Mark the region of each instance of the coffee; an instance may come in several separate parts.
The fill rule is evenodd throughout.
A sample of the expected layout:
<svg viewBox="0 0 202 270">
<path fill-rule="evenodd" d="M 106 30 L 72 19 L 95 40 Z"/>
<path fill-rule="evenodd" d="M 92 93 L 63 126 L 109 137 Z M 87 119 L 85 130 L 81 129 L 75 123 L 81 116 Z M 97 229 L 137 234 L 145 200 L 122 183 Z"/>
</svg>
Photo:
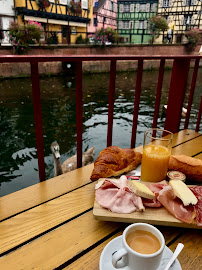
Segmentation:
<svg viewBox="0 0 202 270">
<path fill-rule="evenodd" d="M 144 254 L 152 254 L 156 252 L 160 249 L 161 246 L 159 241 L 157 237 L 155 236 L 150 232 L 142 230 L 136 230 L 134 231 L 129 233 L 126 238 L 126 241 L 130 248 L 139 253 Z"/>
</svg>

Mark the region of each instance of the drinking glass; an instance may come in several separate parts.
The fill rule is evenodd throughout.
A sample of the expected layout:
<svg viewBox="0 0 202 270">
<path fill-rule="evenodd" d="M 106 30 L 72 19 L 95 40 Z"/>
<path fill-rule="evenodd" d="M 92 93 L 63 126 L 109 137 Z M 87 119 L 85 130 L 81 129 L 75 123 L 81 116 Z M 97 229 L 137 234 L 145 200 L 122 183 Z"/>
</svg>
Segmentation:
<svg viewBox="0 0 202 270">
<path fill-rule="evenodd" d="M 161 129 L 153 128 L 149 129 L 144 132 L 144 142 L 142 159 L 141 170 L 141 179 L 142 181 L 151 182 L 158 182 L 163 180 L 166 179 L 166 176 L 168 168 L 168 164 L 171 153 L 172 145 L 173 133 L 169 131 Z"/>
</svg>

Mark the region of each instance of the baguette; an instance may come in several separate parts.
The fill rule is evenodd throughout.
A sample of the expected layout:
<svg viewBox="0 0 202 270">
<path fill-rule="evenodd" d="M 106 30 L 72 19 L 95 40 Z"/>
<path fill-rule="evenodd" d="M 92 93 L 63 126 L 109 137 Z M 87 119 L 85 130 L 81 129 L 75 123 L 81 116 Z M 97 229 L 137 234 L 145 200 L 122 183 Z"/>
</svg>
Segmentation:
<svg viewBox="0 0 202 270">
<path fill-rule="evenodd" d="M 177 155 L 173 156 L 171 155 L 169 162 L 168 169 L 171 170 L 179 171 L 183 173 L 187 176 L 188 179 L 197 181 L 202 182 L 202 160 L 194 158 L 184 155 Z"/>
</svg>

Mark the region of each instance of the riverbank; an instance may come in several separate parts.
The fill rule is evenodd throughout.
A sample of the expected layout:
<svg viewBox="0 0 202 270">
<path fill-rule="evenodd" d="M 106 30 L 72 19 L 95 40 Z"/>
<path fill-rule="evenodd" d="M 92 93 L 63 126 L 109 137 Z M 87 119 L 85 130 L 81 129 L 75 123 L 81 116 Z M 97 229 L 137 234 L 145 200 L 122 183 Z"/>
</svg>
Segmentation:
<svg viewBox="0 0 202 270">
<path fill-rule="evenodd" d="M 140 56 L 149 55 L 160 55 L 164 56 L 173 55 L 187 55 L 185 45 L 179 44 L 164 44 L 160 45 L 156 44 L 153 45 L 147 44 L 145 45 L 121 45 L 101 47 L 94 46 L 88 45 L 71 45 L 33 46 L 28 50 L 27 55 L 71 55 L 69 56 L 78 55 L 142 55 Z M 0 78 L 21 77 L 30 77 L 30 64 L 26 63 L 0 63 Z M 58 62 L 50 62 L 48 63 L 39 63 L 39 73 L 42 75 L 55 75 L 62 74 L 65 72 L 72 74 L 74 74 L 74 64 L 70 62 L 66 63 Z M 90 61 L 88 62 L 83 62 L 83 73 L 99 73 L 108 72 L 110 68 L 110 61 Z M 117 61 L 117 71 L 131 71 L 137 69 L 137 61 Z M 144 60 L 144 70 L 151 70 L 159 68 L 159 61 L 150 61 Z M 12 47 L 8 46 L 2 46 L 0 49 L 0 55 L 13 55 Z M 167 68 L 172 68 L 172 60 L 167 60 L 165 66 Z M 199 44 L 191 54 L 198 54 L 200 48 Z"/>
</svg>

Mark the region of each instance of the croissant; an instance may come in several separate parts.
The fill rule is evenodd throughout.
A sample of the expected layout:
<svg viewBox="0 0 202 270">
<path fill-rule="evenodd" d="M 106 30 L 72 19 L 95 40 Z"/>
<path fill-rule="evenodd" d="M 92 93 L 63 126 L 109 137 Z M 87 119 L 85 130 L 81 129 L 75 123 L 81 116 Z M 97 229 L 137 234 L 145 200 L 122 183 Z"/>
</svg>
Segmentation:
<svg viewBox="0 0 202 270">
<path fill-rule="evenodd" d="M 94 181 L 99 179 L 100 178 L 110 177 L 113 176 L 117 176 L 129 171 L 137 167 L 141 162 L 142 155 L 140 152 L 136 152 L 132 149 L 123 149 L 116 146 L 110 146 L 101 151 L 99 155 L 94 164 L 94 168 L 91 175 L 91 180 Z"/>
<path fill-rule="evenodd" d="M 172 156 L 172 154 L 169 161 L 168 169 L 170 170 L 174 170 L 179 171 L 185 174 L 189 179 L 197 181 L 202 182 L 202 160 L 194 158 L 184 155 L 176 155 Z"/>
</svg>

